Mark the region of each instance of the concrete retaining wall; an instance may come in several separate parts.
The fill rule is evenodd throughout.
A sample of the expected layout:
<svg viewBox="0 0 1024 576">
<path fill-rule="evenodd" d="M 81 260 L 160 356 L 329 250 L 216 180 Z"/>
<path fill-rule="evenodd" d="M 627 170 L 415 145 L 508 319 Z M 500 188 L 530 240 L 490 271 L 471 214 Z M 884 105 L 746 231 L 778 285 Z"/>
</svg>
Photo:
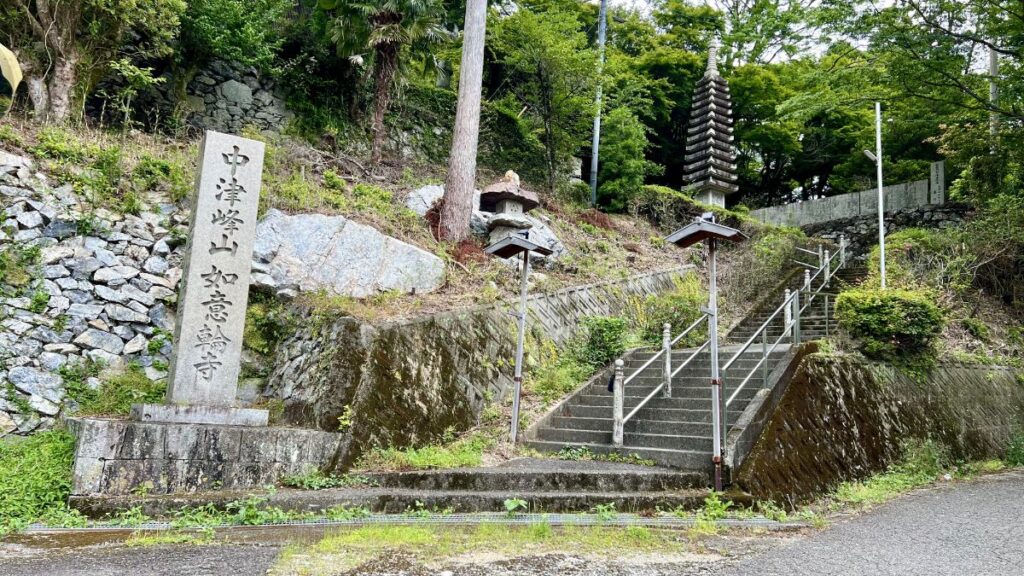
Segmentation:
<svg viewBox="0 0 1024 576">
<path fill-rule="evenodd" d="M 338 430 L 338 418 L 348 410 L 352 419 L 339 463 L 342 468 L 355 461 L 363 451 L 374 446 L 401 448 L 441 441 L 446 431 L 462 432 L 475 425 L 486 403 L 504 398 L 512 388 L 515 336 L 515 322 L 512 305 L 506 304 L 431 316 L 411 321 L 376 326 L 348 318 L 310 324 L 308 328 L 279 345 L 265 395 L 285 402 L 285 418 L 288 423 L 331 431 Z M 581 286 L 530 299 L 528 328 L 534 336 L 562 344 L 573 335 L 583 317 L 621 314 L 632 301 L 673 289 L 675 281 L 692 268 L 688 267 L 622 280 Z"/>
<path fill-rule="evenodd" d="M 871 215 L 877 216 L 878 206 L 878 193 L 876 188 L 864 191 L 755 210 L 750 213 L 751 216 L 765 223 L 800 227 L 840 219 Z M 885 212 L 889 213 L 927 205 L 940 205 L 945 203 L 945 185 L 944 162 L 935 162 L 932 166 L 930 179 L 887 186 L 883 188 Z"/>
<path fill-rule="evenodd" d="M 853 357 L 814 354 L 804 358 L 763 434 L 735 476 L 737 482 L 756 497 L 799 501 L 830 490 L 843 481 L 863 478 L 880 471 L 899 459 L 902 444 L 909 439 L 932 439 L 950 448 L 953 458 L 978 459 L 1001 456 L 1013 434 L 1024 425 L 1024 380 L 1021 372 L 1011 368 L 943 362 L 924 375 L 914 375 L 880 364 Z"/>
</svg>

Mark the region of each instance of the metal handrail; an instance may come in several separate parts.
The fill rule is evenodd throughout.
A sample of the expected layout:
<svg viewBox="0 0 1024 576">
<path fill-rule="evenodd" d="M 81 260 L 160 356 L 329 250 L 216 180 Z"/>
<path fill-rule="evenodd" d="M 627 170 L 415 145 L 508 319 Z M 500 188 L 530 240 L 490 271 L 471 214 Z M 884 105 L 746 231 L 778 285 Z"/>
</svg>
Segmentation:
<svg viewBox="0 0 1024 576">
<path fill-rule="evenodd" d="M 775 341 L 764 353 L 761 359 L 751 370 L 747 376 L 728 398 L 725 403 L 726 408 L 730 405 L 737 395 L 749 381 L 755 373 L 775 350 L 782 341 L 787 337 L 789 332 L 798 321 L 794 319 L 787 324 L 784 324 L 783 332 Z"/>
<path fill-rule="evenodd" d="M 656 360 L 663 355 L 666 349 L 662 348 L 637 370 L 623 381 L 622 383 L 623 387 L 631 381 L 645 370 Z M 673 345 L 690 332 L 703 321 L 708 318 L 708 314 L 704 314 L 693 323 L 675 338 L 671 342 Z"/>
<path fill-rule="evenodd" d="M 657 387 L 623 418 L 623 425 L 642 408 L 654 397 L 664 389 L 666 383 L 664 381 Z M 709 314 L 704 314 L 693 323 L 670 343 L 674 344 L 694 329 L 702 322 L 709 318 Z M 659 353 L 650 359 L 628 378 L 624 380 L 622 385 L 624 386 L 635 377 L 644 371 L 661 354 Z M 709 341 L 705 341 L 705 343 L 699 348 L 671 374 L 670 378 L 673 378 L 684 367 L 702 350 L 708 345 Z M 665 351 L 664 347 L 661 352 Z"/>
<path fill-rule="evenodd" d="M 774 320 L 780 312 L 784 311 L 785 306 L 790 304 L 795 297 L 795 293 L 789 296 L 769 317 L 725 364 L 720 368 L 723 372 L 729 369 L 732 365 L 750 346 L 762 332 L 766 330 L 768 324 Z"/>
<path fill-rule="evenodd" d="M 811 250 L 799 247 L 800 246 L 794 246 L 795 249 L 802 252 L 816 256 L 818 256 L 818 252 L 816 251 Z"/>
<path fill-rule="evenodd" d="M 839 251 L 835 255 L 831 255 L 829 259 L 809 280 L 809 285 L 813 285 L 815 279 L 827 269 L 831 272 L 823 281 L 816 290 L 809 291 L 809 296 L 800 308 L 801 315 L 811 305 L 816 297 L 821 293 L 823 288 L 829 284 L 832 278 L 838 270 L 838 268 L 832 268 L 831 264 L 840 255 Z M 842 262 L 840 259 L 840 267 Z"/>
</svg>

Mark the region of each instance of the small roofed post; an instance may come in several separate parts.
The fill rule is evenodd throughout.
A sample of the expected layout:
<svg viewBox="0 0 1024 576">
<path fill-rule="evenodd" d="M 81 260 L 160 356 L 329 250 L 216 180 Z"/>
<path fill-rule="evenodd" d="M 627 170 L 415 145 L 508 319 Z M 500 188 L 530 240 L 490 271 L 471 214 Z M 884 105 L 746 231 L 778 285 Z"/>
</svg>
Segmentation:
<svg viewBox="0 0 1024 576">
<path fill-rule="evenodd" d="M 492 244 L 485 249 L 486 253 L 507 259 L 522 253 L 522 259 L 519 308 L 517 315 L 517 343 L 515 359 L 513 402 L 513 411 L 510 432 L 511 441 L 514 446 L 517 439 L 520 407 L 520 400 L 522 385 L 522 374 L 527 306 L 528 278 L 530 270 L 529 260 L 531 251 L 543 256 L 551 255 L 552 251 L 547 248 L 531 242 L 525 238 L 529 230 L 524 230 L 522 234 L 512 234 Z"/>
<path fill-rule="evenodd" d="M 716 491 L 722 491 L 722 466 L 723 458 L 722 443 L 725 433 L 725 425 L 721 403 L 722 399 L 722 383 L 719 371 L 718 344 L 717 289 L 717 275 L 716 246 L 719 241 L 741 242 L 748 237 L 740 231 L 717 223 L 713 213 L 709 212 L 697 218 L 691 223 L 668 236 L 666 240 L 683 248 L 702 242 L 708 245 L 709 273 L 709 301 L 706 312 L 709 316 L 709 337 L 711 372 L 711 387 L 713 438 L 712 463 L 714 467 L 714 482 Z"/>
<path fill-rule="evenodd" d="M 489 220 L 489 239 L 492 244 L 512 235 L 517 235 L 523 230 L 527 230 L 532 227 L 531 221 L 525 217 L 526 213 L 539 206 L 539 199 L 536 193 L 527 190 L 521 187 L 519 175 L 509 170 L 501 180 L 486 187 L 480 195 L 480 210 L 496 214 Z"/>
</svg>

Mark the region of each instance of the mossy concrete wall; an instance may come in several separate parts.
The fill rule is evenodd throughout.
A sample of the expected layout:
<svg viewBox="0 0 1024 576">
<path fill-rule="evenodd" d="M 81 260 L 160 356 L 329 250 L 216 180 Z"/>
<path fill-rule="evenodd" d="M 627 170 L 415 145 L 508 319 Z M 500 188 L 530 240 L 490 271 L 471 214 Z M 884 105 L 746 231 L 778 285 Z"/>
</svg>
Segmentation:
<svg viewBox="0 0 1024 576">
<path fill-rule="evenodd" d="M 368 448 L 420 446 L 439 441 L 449 432 L 459 433 L 476 425 L 486 402 L 500 400 L 511 391 L 515 344 L 514 302 L 442 314 L 402 322 L 374 325 L 345 317 L 333 320 L 308 322 L 301 331 L 279 345 L 264 395 L 285 402 L 285 423 L 346 433 L 337 467 L 346 469 Z M 581 286 L 529 299 L 528 328 L 535 337 L 564 344 L 575 332 L 581 320 L 587 316 L 621 314 L 633 301 L 673 289 L 676 279 L 691 271 L 691 266 L 627 279 Z M 339 416 L 347 422 L 340 427 Z"/>
<path fill-rule="evenodd" d="M 859 479 L 880 471 L 899 458 L 902 444 L 909 439 L 932 439 L 950 448 L 953 458 L 976 459 L 1000 456 L 1014 433 L 1024 427 L 1024 383 L 1019 372 L 1011 368 L 943 362 L 924 374 L 914 374 L 854 357 L 813 354 L 803 359 L 768 425 L 735 477 L 740 486 L 757 497 L 797 501 L 828 491 L 844 480 Z"/>
</svg>

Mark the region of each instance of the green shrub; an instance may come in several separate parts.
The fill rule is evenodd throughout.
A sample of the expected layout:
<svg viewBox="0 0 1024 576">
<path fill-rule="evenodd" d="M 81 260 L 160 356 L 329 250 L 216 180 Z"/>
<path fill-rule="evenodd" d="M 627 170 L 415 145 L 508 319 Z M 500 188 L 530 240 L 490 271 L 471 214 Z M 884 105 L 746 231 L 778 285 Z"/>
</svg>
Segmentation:
<svg viewBox="0 0 1024 576">
<path fill-rule="evenodd" d="M 83 414 L 100 415 L 124 415 L 129 413 L 132 405 L 139 403 L 152 403 L 161 402 L 164 398 L 166 390 L 166 384 L 162 382 L 154 382 L 149 379 L 142 368 L 136 365 L 131 365 L 121 373 L 112 376 L 103 381 L 98 391 L 85 395 L 80 403 L 80 410 Z"/>
<path fill-rule="evenodd" d="M 1009 466 L 1024 466 L 1024 432 L 1019 432 L 1013 436 L 1006 450 L 1005 461 Z"/>
<path fill-rule="evenodd" d="M 278 342 L 290 335 L 294 327 L 294 319 L 282 301 L 272 296 L 256 293 L 252 293 L 245 315 L 245 325 L 243 333 L 243 343 L 245 347 L 265 355 L 273 352 Z"/>
<path fill-rule="evenodd" d="M 635 314 L 637 329 L 646 343 L 661 345 L 664 323 L 670 323 L 673 337 L 689 326 L 702 315 L 701 309 L 707 302 L 707 293 L 697 275 L 690 274 L 677 281 L 672 291 L 664 294 L 648 296 L 640 313 Z M 696 327 L 683 341 L 677 342 L 677 347 L 696 345 L 705 340 L 707 336 L 707 326 Z"/>
<path fill-rule="evenodd" d="M 174 163 L 145 154 L 141 158 L 132 173 L 133 182 L 142 190 L 166 190 L 172 202 L 177 202 L 185 198 L 189 191 L 189 181 L 184 167 L 179 164 Z"/>
<path fill-rule="evenodd" d="M 860 349 L 867 356 L 880 359 L 891 359 L 919 354 L 927 351 L 942 330 L 944 323 L 943 314 L 926 291 L 853 289 L 841 293 L 836 300 L 836 315 L 839 325 L 860 343 Z"/>
<path fill-rule="evenodd" d="M 71 476 L 74 447 L 74 438 L 64 430 L 52 430 L 24 438 L 18 437 L 0 440 L 0 534 L 21 528 L 31 522 L 60 510 L 66 510 L 66 502 L 71 490 Z"/>
<path fill-rule="evenodd" d="M 626 348 L 627 323 L 624 319 L 616 317 L 601 317 L 588 317 L 583 321 L 584 331 L 583 345 L 579 354 L 581 360 L 593 366 L 603 366 L 622 355 Z"/>
<path fill-rule="evenodd" d="M 77 140 L 67 131 L 57 128 L 47 127 L 38 133 L 36 146 L 32 148 L 31 153 L 46 158 L 74 163 L 81 163 L 91 154 L 90 148 Z"/>
</svg>

